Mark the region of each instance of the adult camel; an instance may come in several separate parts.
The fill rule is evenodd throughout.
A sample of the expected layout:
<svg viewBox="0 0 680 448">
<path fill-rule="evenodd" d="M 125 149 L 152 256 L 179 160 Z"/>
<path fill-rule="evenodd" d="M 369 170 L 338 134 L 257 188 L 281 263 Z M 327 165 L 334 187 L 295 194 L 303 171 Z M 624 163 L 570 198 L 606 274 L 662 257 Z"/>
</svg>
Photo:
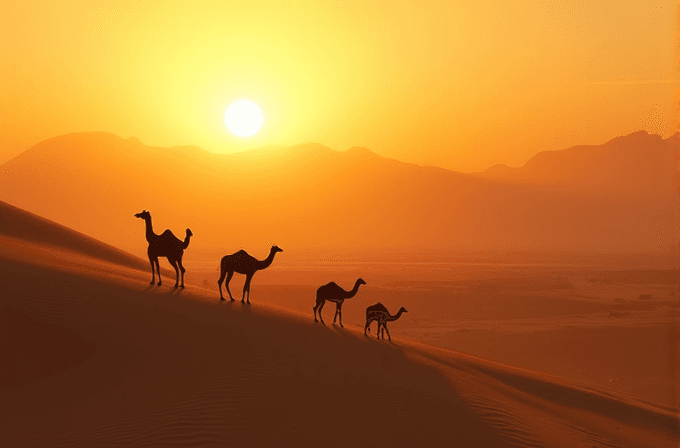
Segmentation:
<svg viewBox="0 0 680 448">
<path fill-rule="evenodd" d="M 246 280 L 244 285 L 243 294 L 241 301 L 243 303 L 247 293 L 247 303 L 250 304 L 249 298 L 250 292 L 250 284 L 253 276 L 258 270 L 262 270 L 270 266 L 273 261 L 275 253 L 284 251 L 277 246 L 272 246 L 269 256 L 264 260 L 260 261 L 248 254 L 245 250 L 241 250 L 233 254 L 224 256 L 221 261 L 221 274 L 218 283 L 220 294 L 220 299 L 225 300 L 222 293 L 222 283 L 226 277 L 226 288 L 231 300 L 235 300 L 232 296 L 229 287 L 229 283 L 234 273 L 235 272 L 246 275 Z"/>
<path fill-rule="evenodd" d="M 147 252 L 152 269 L 152 278 L 151 285 L 155 284 L 155 270 L 158 274 L 158 286 L 162 285 L 159 263 L 157 257 L 166 257 L 176 271 L 176 281 L 174 288 L 178 287 L 181 271 L 181 283 L 180 288 L 184 289 L 184 276 L 185 270 L 182 264 L 182 258 L 184 250 L 189 246 L 190 239 L 193 234 L 190 229 L 186 228 L 186 234 L 184 242 L 177 238 L 170 230 L 166 229 L 161 235 L 154 234 L 150 212 L 145 210 L 133 216 L 144 219 L 146 226 L 146 239 L 149 244 Z"/>
<path fill-rule="evenodd" d="M 344 327 L 341 321 L 341 311 L 344 300 L 354 297 L 358 291 L 360 285 L 365 285 L 366 283 L 362 278 L 357 279 L 353 288 L 351 291 L 347 291 L 340 287 L 335 282 L 331 282 L 318 288 L 316 295 L 316 303 L 313 309 L 315 322 L 318 322 L 316 315 L 318 310 L 319 318 L 324 325 L 325 323 L 322 318 L 321 313 L 326 301 L 328 301 L 336 303 L 336 310 L 333 323 L 334 325 L 339 316 L 339 323 L 341 327 Z"/>
</svg>

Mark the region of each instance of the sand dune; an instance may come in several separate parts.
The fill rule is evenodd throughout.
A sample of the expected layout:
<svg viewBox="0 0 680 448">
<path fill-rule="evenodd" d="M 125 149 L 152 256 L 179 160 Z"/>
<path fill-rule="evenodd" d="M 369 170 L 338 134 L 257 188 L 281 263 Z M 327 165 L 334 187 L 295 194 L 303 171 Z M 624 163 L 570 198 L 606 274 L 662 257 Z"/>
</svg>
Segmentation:
<svg viewBox="0 0 680 448">
<path fill-rule="evenodd" d="M 32 231 L 27 230 L 21 239 L 4 236 L 0 245 L 0 355 L 3 361 L 0 371 L 0 393 L 3 398 L 0 438 L 1 446 L 367 446 L 623 446 L 677 446 L 680 436 L 675 410 L 576 385 L 559 378 L 513 368 L 453 352 L 394 338 L 393 344 L 365 337 L 357 330 L 315 324 L 311 317 L 264 303 L 219 302 L 213 292 L 192 286 L 182 291 L 148 286 L 148 272 L 112 260 L 117 251 L 95 257 L 73 245 L 66 249 L 35 242 Z"/>
<path fill-rule="evenodd" d="M 91 257 L 98 258 L 128 267 L 139 269 L 147 266 L 148 262 L 100 241 L 29 212 L 0 201 L 0 234 L 12 238 L 52 246 L 77 252 Z"/>
<path fill-rule="evenodd" d="M 72 252 L 72 255 L 80 254 L 100 260 L 135 269 L 150 269 L 149 262 L 131 254 L 64 226 L 1 201 L 0 202 L 0 238 L 8 238 L 16 241 L 6 240 L 4 246 L 12 245 L 15 249 L 23 249 L 12 251 L 15 257 L 25 251 L 35 251 L 36 247 L 47 246 L 44 251 L 59 253 L 65 251 Z M 162 274 L 175 276 L 175 272 L 162 268 Z M 55 258 L 55 261 L 69 259 L 68 255 Z M 24 253 L 23 259 L 27 258 Z"/>
</svg>

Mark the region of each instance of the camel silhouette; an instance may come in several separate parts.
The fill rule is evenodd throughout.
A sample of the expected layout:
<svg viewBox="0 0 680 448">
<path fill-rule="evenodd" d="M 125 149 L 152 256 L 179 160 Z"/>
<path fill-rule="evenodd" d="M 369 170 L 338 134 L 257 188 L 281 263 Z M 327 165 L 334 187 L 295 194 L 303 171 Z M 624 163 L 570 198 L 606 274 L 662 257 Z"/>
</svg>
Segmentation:
<svg viewBox="0 0 680 448">
<path fill-rule="evenodd" d="M 379 302 L 374 305 L 367 307 L 366 312 L 366 323 L 364 331 L 367 337 L 366 330 L 370 331 L 370 325 L 374 320 L 378 322 L 377 334 L 376 338 L 380 338 L 380 330 L 383 329 L 382 338 L 384 341 L 384 332 L 387 331 L 388 337 L 391 342 L 391 338 L 386 323 L 399 319 L 402 313 L 409 312 L 403 307 L 401 307 L 396 315 L 390 315 L 386 307 L 381 303 Z"/>
<path fill-rule="evenodd" d="M 357 279 L 353 288 L 351 291 L 346 291 L 333 282 L 331 282 L 318 288 L 316 295 L 316 303 L 313 309 L 315 322 L 318 322 L 317 317 L 317 308 L 320 321 L 325 325 L 321 313 L 326 301 L 328 301 L 336 303 L 336 310 L 333 323 L 334 325 L 339 315 L 339 323 L 341 327 L 343 327 L 341 315 L 341 311 L 344 300 L 354 297 L 358 291 L 360 285 L 365 285 L 366 283 L 362 278 Z"/>
<path fill-rule="evenodd" d="M 133 216 L 144 219 L 146 226 L 146 239 L 149 244 L 147 252 L 152 269 L 152 278 L 151 285 L 155 285 L 155 276 L 154 271 L 158 272 L 158 286 L 162 285 L 159 263 L 157 257 L 166 257 L 176 272 L 176 281 L 174 288 L 178 287 L 181 270 L 181 283 L 180 288 L 184 289 L 184 276 L 185 270 L 182 264 L 182 258 L 184 250 L 189 246 L 190 239 L 193 234 L 190 229 L 186 228 L 186 236 L 184 242 L 177 238 L 171 231 L 167 229 L 160 235 L 155 234 L 153 230 L 150 212 L 145 210 Z"/>
<path fill-rule="evenodd" d="M 256 271 L 265 269 L 270 266 L 273 261 L 275 253 L 284 251 L 277 246 L 272 246 L 269 256 L 264 260 L 260 261 L 249 255 L 246 251 L 242 250 L 230 255 L 224 256 L 221 261 L 221 274 L 218 283 L 220 294 L 220 299 L 225 300 L 222 294 L 222 283 L 227 275 L 226 284 L 226 288 L 231 300 L 234 301 L 229 288 L 229 283 L 234 273 L 235 272 L 246 275 L 246 279 L 243 290 L 243 296 L 241 302 L 243 303 L 247 293 L 247 303 L 250 304 L 249 298 L 250 294 L 250 285 L 252 278 Z"/>
</svg>

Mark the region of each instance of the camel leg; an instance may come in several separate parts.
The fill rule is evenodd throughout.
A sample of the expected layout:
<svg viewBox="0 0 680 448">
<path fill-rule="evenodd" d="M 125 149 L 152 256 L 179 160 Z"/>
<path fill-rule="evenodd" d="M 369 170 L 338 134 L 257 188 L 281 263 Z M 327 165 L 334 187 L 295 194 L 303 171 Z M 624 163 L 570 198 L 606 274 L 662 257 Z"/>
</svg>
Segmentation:
<svg viewBox="0 0 680 448">
<path fill-rule="evenodd" d="M 225 284 L 227 290 L 231 301 L 235 301 L 234 300 L 229 288 L 229 284 L 234 272 L 233 271 L 229 271 L 228 274 Z"/>
<path fill-rule="evenodd" d="M 241 302 L 244 303 L 244 299 L 246 298 L 246 292 L 248 293 L 247 302 L 250 305 L 249 298 L 250 283 L 252 279 L 252 275 L 247 275 L 244 286 L 243 290 L 243 294 Z"/>
<path fill-rule="evenodd" d="M 184 278 L 185 268 L 183 267 L 181 258 L 179 258 L 177 262 L 181 273 L 181 283 L 180 288 L 183 289 L 185 288 L 184 283 Z"/>
<path fill-rule="evenodd" d="M 324 301 L 322 302 L 321 302 L 318 308 L 318 313 L 319 319 L 321 322 L 321 323 L 325 325 L 325 323 L 322 318 L 322 314 L 321 313 L 323 308 L 325 304 L 325 301 Z"/>
<path fill-rule="evenodd" d="M 344 327 L 342 323 L 342 303 L 337 304 L 337 308 L 336 312 L 339 318 L 339 324 L 343 329 Z"/>
<path fill-rule="evenodd" d="M 177 260 L 173 258 L 168 258 L 168 260 L 175 270 L 176 272 L 176 282 L 173 288 L 177 288 L 179 283 L 179 270 L 177 264 Z"/>
<path fill-rule="evenodd" d="M 221 269 L 220 277 L 219 277 L 218 281 L 217 281 L 220 294 L 220 298 L 223 302 L 225 300 L 222 293 L 222 284 L 226 276 L 226 271 L 225 269 Z"/>
<path fill-rule="evenodd" d="M 317 300 L 317 301 L 313 307 L 314 314 L 314 318 L 315 322 L 318 322 L 317 317 L 317 310 L 322 302 L 321 302 Z"/>
<path fill-rule="evenodd" d="M 340 306 L 337 302 L 336 304 L 336 308 L 334 316 L 333 325 L 335 325 L 337 317 L 338 317 L 339 309 Z"/>
<path fill-rule="evenodd" d="M 158 277 L 158 286 L 160 286 L 162 285 L 160 269 L 158 258 L 156 257 L 154 260 Z"/>
<path fill-rule="evenodd" d="M 248 298 L 245 300 L 249 303 L 247 304 L 250 305 L 250 282 L 253 278 L 252 276 L 248 279 L 246 279 L 245 289 L 248 294 Z"/>
<path fill-rule="evenodd" d="M 384 332 L 386 332 L 387 332 L 389 341 L 391 341 L 391 338 L 388 330 L 386 324 L 383 325 Z M 384 333 L 383 334 L 383 341 L 384 339 Z"/>
<path fill-rule="evenodd" d="M 151 263 L 152 273 L 152 281 L 149 283 L 152 285 L 156 284 L 155 283 L 155 271 L 154 260 L 150 257 L 149 256 L 150 265 Z"/>
<path fill-rule="evenodd" d="M 369 333 L 370 331 L 370 325 L 372 321 L 368 319 L 365 326 L 364 331 L 365 336 L 369 336 L 367 334 L 367 329 Z"/>
<path fill-rule="evenodd" d="M 380 339 L 381 322 L 379 321 L 378 320 L 378 325 L 376 333 L 376 338 L 379 339 Z"/>
<path fill-rule="evenodd" d="M 223 298 L 222 289 L 222 282 L 223 282 L 226 275 L 226 271 L 222 271 L 220 276 L 217 282 L 218 283 L 218 287 L 220 294 L 220 298 L 223 302 L 225 299 Z"/>
</svg>

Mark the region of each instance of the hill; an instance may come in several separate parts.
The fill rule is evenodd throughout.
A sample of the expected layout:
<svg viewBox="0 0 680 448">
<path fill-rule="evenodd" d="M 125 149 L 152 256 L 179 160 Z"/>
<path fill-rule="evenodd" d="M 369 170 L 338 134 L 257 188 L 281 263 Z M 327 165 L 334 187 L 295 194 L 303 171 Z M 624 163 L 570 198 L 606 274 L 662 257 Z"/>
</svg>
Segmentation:
<svg viewBox="0 0 680 448">
<path fill-rule="evenodd" d="M 315 324 L 311 318 L 265 304 L 244 305 L 216 300 L 213 293 L 194 287 L 179 291 L 166 287 L 149 287 L 146 272 L 91 257 L 84 246 L 70 246 L 72 250 L 6 237 L 0 255 L 0 355 L 4 362 L 0 374 L 0 387 L 5 411 L 0 420 L 1 446 L 146 446 L 150 445 L 229 446 L 499 446 L 674 446 L 680 434 L 674 411 L 571 383 L 567 381 L 397 339 L 390 343 L 364 337 L 359 331 Z M 43 233 L 59 233 L 64 229 L 45 222 Z"/>
<path fill-rule="evenodd" d="M 511 168 L 504 165 L 496 165 L 477 175 L 483 178 L 516 184 L 549 185 L 563 189 L 601 194 L 608 194 L 647 199 L 656 196 L 668 196 L 675 191 L 673 182 L 677 175 L 676 159 L 680 143 L 680 133 L 666 139 L 656 135 L 651 135 L 644 131 L 639 131 L 629 135 L 616 138 L 602 145 L 581 145 L 558 151 L 543 151 L 531 158 L 523 167 Z"/>
<path fill-rule="evenodd" d="M 671 198 L 667 191 L 674 177 L 654 169 L 637 169 L 642 165 L 634 150 L 623 152 L 614 170 L 610 164 L 611 147 L 637 148 L 638 141 L 667 145 L 666 140 L 636 133 L 600 147 L 565 150 L 573 166 L 589 166 L 587 170 L 562 169 L 563 161 L 542 163 L 543 155 L 513 176 L 469 175 L 434 167 L 424 167 L 383 158 L 362 147 L 339 152 L 317 144 L 262 148 L 229 155 L 213 154 L 196 147 L 157 148 L 107 133 L 69 134 L 44 141 L 0 167 L 0 199 L 59 222 L 141 256 L 144 245 L 142 223 L 131 217 L 143 209 L 151 210 L 157 234 L 167 227 L 180 234 L 190 226 L 196 235 L 186 257 L 202 252 L 230 253 L 244 247 L 253 252 L 277 244 L 281 247 L 375 250 L 513 250 L 595 252 L 645 252 L 668 253 L 673 249 L 674 225 Z M 669 152 L 648 150 L 654 166 L 662 165 Z M 647 189 L 628 186 L 649 185 Z"/>
</svg>

